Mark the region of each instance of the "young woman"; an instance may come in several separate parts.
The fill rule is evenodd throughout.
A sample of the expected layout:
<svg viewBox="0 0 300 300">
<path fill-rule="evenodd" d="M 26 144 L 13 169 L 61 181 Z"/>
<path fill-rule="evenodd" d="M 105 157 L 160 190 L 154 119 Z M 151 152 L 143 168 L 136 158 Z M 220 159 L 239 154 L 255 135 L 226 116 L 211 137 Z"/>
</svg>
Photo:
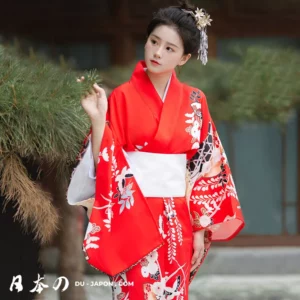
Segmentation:
<svg viewBox="0 0 300 300">
<path fill-rule="evenodd" d="M 157 12 L 148 27 L 145 48 L 145 59 L 137 64 L 130 80 L 114 90 L 107 101 L 104 90 L 95 84 L 92 92 L 82 99 L 82 106 L 90 118 L 92 129 L 86 141 L 78 167 L 74 171 L 68 193 L 69 204 L 83 205 L 88 208 L 89 223 L 84 242 L 85 257 L 91 265 L 110 276 L 111 281 L 115 283 L 113 290 L 114 299 L 140 300 L 145 299 L 188 299 L 188 287 L 206 256 L 212 240 L 230 240 L 244 227 L 243 217 L 228 163 L 214 124 L 209 112 L 205 95 L 201 90 L 182 83 L 177 79 L 174 69 L 185 64 L 194 54 L 199 56 L 205 65 L 207 48 L 206 27 L 211 20 L 203 10 L 196 10 L 185 2 L 180 6 L 161 9 Z M 84 171 L 90 163 L 91 158 L 96 170 L 95 180 L 91 171 Z"/>
</svg>

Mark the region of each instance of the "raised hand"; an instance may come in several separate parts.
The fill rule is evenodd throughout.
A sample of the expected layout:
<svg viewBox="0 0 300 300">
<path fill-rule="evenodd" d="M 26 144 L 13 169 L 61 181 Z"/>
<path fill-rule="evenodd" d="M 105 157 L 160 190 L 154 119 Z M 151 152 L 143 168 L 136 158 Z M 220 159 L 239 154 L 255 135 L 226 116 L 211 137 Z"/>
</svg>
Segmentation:
<svg viewBox="0 0 300 300">
<path fill-rule="evenodd" d="M 83 108 L 90 118 L 92 120 L 94 120 L 100 118 L 105 118 L 107 110 L 107 106 L 108 107 L 106 94 L 104 89 L 100 87 L 95 83 L 90 91 L 85 94 L 82 98 L 81 100 L 81 104 Z M 84 79 L 84 77 L 79 78 L 81 79 L 77 79 L 77 82 L 81 83 Z"/>
</svg>

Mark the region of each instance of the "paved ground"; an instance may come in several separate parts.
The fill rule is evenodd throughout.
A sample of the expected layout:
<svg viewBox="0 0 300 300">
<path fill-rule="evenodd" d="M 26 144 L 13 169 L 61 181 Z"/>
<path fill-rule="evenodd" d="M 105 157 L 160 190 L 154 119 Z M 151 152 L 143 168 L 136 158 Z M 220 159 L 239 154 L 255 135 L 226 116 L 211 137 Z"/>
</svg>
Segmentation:
<svg viewBox="0 0 300 300">
<path fill-rule="evenodd" d="M 213 248 L 209 254 L 207 259 L 202 267 L 201 272 L 193 282 L 190 289 L 190 296 L 189 300 L 300 300 L 300 248 L 251 248 Z M 107 282 L 106 277 L 95 272 L 95 270 L 88 269 L 89 275 L 85 276 L 86 291 L 88 300 L 111 300 L 111 288 L 108 286 L 95 287 L 87 286 L 88 283 L 98 281 Z M 45 291 L 43 300 L 60 300 L 54 289 L 50 288 Z M 51 271 L 46 274 L 45 279 L 51 288 L 57 276 Z M 54 257 L 54 255 L 46 255 L 49 257 Z M 142 299 L 130 299 L 133 300 L 144 300 Z"/>
<path fill-rule="evenodd" d="M 257 276 L 223 276 L 198 276 L 192 284 L 190 290 L 190 300 L 300 300 L 300 275 L 272 276 L 259 275 Z M 103 286 L 101 287 L 87 287 L 86 289 L 88 300 L 111 300 L 111 288 L 107 286 Z M 60 300 L 56 291 L 50 288 L 45 290 L 44 297 L 45 300 Z M 86 285 L 92 282 L 99 281 L 103 282 L 107 279 L 103 276 L 88 276 L 84 279 Z M 56 277 L 56 276 L 49 274 L 45 276 L 46 282 L 51 287 Z"/>
<path fill-rule="evenodd" d="M 201 269 L 201 275 L 258 275 L 295 275 L 300 274 L 300 247 L 269 247 L 261 248 L 257 247 L 233 248 L 224 248 L 212 247 L 206 260 Z M 58 258 L 58 249 L 53 248 L 49 248 L 42 253 L 43 264 L 45 265 L 47 273 L 56 273 L 56 270 Z M 87 273 L 90 274 L 98 275 L 98 271 L 92 268 L 87 266 Z"/>
</svg>

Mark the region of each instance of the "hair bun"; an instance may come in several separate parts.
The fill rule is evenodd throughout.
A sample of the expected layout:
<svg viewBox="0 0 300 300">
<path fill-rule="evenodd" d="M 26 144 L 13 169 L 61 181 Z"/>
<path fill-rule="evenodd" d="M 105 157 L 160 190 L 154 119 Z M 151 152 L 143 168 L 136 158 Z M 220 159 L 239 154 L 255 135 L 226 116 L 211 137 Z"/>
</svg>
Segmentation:
<svg viewBox="0 0 300 300">
<path fill-rule="evenodd" d="M 181 9 L 189 10 L 193 11 L 195 10 L 195 6 L 191 4 L 188 0 L 179 0 L 178 2 L 180 10 Z"/>
</svg>

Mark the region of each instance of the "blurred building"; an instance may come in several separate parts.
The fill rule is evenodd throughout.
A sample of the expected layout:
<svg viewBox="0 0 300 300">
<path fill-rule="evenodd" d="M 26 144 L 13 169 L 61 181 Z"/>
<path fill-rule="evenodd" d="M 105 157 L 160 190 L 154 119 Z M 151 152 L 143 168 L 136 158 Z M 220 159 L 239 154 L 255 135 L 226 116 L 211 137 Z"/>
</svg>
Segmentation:
<svg viewBox="0 0 300 300">
<path fill-rule="evenodd" d="M 134 60 L 142 58 L 147 25 L 154 10 L 177 2 L 170 0 L 88 0 L 84 1 L 56 0 L 50 1 L 33 0 L 29 2 L 19 1 L 5 1 L 0 10 L 0 34 L 6 37 L 18 36 L 30 39 L 38 50 L 52 57 L 57 57 L 62 54 L 73 62 L 78 69 L 106 68 L 114 64 L 124 65 Z M 247 123 L 237 129 L 229 124 L 221 124 L 218 128 L 230 161 L 246 220 L 246 227 L 236 240 L 221 245 L 259 246 L 288 245 L 293 246 L 300 245 L 300 159 L 300 120 L 296 111 L 283 132 L 277 124 Z M 194 4 L 207 9 L 213 20 L 213 25 L 209 30 L 209 55 L 224 60 L 231 60 L 229 48 L 237 43 L 247 46 L 256 44 L 274 46 L 294 47 L 300 50 L 300 2 L 296 0 L 242 0 L 193 0 Z"/>
</svg>

